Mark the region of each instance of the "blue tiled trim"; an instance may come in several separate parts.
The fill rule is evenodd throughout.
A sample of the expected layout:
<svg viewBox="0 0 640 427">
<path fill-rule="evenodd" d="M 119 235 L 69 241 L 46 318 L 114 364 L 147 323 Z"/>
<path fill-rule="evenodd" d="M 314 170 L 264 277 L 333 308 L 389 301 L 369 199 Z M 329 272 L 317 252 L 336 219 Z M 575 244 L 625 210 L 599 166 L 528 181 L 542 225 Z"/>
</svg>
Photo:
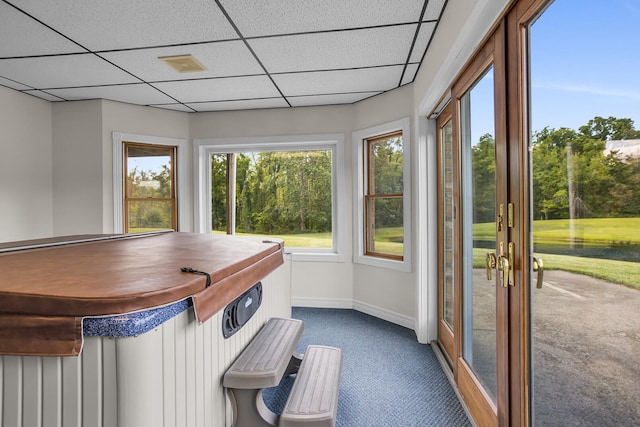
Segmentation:
<svg viewBox="0 0 640 427">
<path fill-rule="evenodd" d="M 83 336 L 129 337 L 139 335 L 151 330 L 186 310 L 192 305 L 191 297 L 172 304 L 139 312 L 131 313 L 120 315 L 100 317 L 87 317 L 83 319 Z"/>
</svg>

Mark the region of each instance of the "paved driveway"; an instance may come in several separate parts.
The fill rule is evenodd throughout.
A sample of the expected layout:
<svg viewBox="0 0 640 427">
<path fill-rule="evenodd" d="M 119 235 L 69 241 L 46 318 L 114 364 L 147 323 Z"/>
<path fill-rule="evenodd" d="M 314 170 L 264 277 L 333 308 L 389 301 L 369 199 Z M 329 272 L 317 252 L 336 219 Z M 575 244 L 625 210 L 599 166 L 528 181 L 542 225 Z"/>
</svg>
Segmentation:
<svg viewBox="0 0 640 427">
<path fill-rule="evenodd" d="M 534 379 L 535 425 L 542 426 L 640 426 L 640 291 L 575 274 L 558 271 L 546 271 L 543 288 L 534 290 Z"/>
</svg>

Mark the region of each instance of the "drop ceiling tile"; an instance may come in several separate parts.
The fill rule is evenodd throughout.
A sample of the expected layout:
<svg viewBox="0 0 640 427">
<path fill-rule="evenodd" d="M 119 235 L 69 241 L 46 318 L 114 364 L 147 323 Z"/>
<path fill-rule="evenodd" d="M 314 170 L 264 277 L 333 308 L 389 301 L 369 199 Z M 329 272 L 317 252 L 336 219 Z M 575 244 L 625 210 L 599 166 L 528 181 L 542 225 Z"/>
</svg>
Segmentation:
<svg viewBox="0 0 640 427">
<path fill-rule="evenodd" d="M 60 89 L 51 89 L 46 92 L 63 98 L 67 100 L 94 99 L 106 99 L 123 102 L 146 105 L 153 104 L 170 103 L 175 101 L 168 96 L 148 85 L 143 83 L 134 84 L 107 86 L 102 86 Z"/>
<path fill-rule="evenodd" d="M 28 16 L 7 4 L 0 2 L 0 42 L 0 57 L 10 57 L 84 52 L 84 49 L 60 35 Z"/>
<path fill-rule="evenodd" d="M 65 99 L 55 96 L 43 91 L 35 90 L 27 90 L 29 91 L 24 91 L 24 93 L 43 99 L 49 101 L 55 102 L 64 101 Z"/>
<path fill-rule="evenodd" d="M 289 106 L 283 98 L 268 98 L 266 99 L 252 99 L 248 100 L 226 101 L 214 102 L 194 103 L 186 104 L 199 112 L 216 111 L 240 110 L 274 108 L 285 108 Z"/>
<path fill-rule="evenodd" d="M 197 79 L 213 77 L 251 75 L 249 74 L 264 74 L 264 71 L 242 41 L 225 42 L 189 45 L 185 46 L 123 51 L 104 53 L 99 55 L 118 65 L 145 81 L 157 81 L 182 79 Z M 206 67 L 207 71 L 187 73 L 180 73 L 170 67 L 157 57 L 180 55 L 190 54 Z"/>
<path fill-rule="evenodd" d="M 24 90 L 33 89 L 30 87 L 6 78 L 0 76 L 0 85 L 14 89 L 19 90 Z"/>
<path fill-rule="evenodd" d="M 401 85 L 404 85 L 413 82 L 415 78 L 415 76 L 419 68 L 419 64 L 408 64 L 402 79 Z"/>
<path fill-rule="evenodd" d="M 377 92 L 389 90 L 398 86 L 401 76 L 403 66 L 391 66 L 374 68 L 303 73 L 281 74 L 271 76 L 286 97 L 295 96 L 363 92 Z"/>
<path fill-rule="evenodd" d="M 276 88 L 267 76 L 251 76 L 247 77 L 236 77 L 198 80 L 190 80 L 169 82 L 153 83 L 154 86 L 183 103 L 188 103 L 218 101 L 241 100 L 256 98 L 271 98 L 280 96 Z"/>
<path fill-rule="evenodd" d="M 409 62 L 413 63 L 417 63 L 421 61 L 430 40 L 433 34 L 435 27 L 435 23 L 431 22 L 427 23 L 422 23 L 416 40 L 410 58 Z"/>
<path fill-rule="evenodd" d="M 0 59 L 0 76 L 14 80 L 37 89 L 100 85 L 139 82 L 134 77 L 92 54 L 76 54 L 63 56 L 10 59 Z"/>
<path fill-rule="evenodd" d="M 164 0 L 160 2 L 155 0 L 115 1 L 59 0 L 53 1 L 31 0 L 11 0 L 19 7 L 90 50 L 107 50 L 134 47 L 147 47 L 237 38 L 237 34 L 215 3 L 209 0 Z"/>
<path fill-rule="evenodd" d="M 326 0 L 322 1 L 314 0 L 272 0 L 266 1 L 244 0 L 222 0 L 221 3 L 241 32 L 246 37 L 250 37 L 355 28 L 414 22 L 418 21 L 425 0 L 397 0 L 393 1 L 383 0 Z"/>
<path fill-rule="evenodd" d="M 446 0 L 428 0 L 428 4 L 422 21 L 431 20 L 438 20 L 446 2 Z"/>
<path fill-rule="evenodd" d="M 176 111 L 186 112 L 189 113 L 194 112 L 194 110 L 182 104 L 158 104 L 154 105 L 150 105 L 153 107 L 171 110 Z"/>
<path fill-rule="evenodd" d="M 359 93 L 337 94 L 308 96 L 290 97 L 287 98 L 292 107 L 297 107 L 306 106 L 323 105 L 350 104 L 370 97 L 378 94 L 382 92 L 361 92 Z"/>
<path fill-rule="evenodd" d="M 417 24 L 360 30 L 267 38 L 249 40 L 249 43 L 269 73 L 299 71 L 337 69 L 396 64 L 402 64 L 406 62 Z"/>
</svg>

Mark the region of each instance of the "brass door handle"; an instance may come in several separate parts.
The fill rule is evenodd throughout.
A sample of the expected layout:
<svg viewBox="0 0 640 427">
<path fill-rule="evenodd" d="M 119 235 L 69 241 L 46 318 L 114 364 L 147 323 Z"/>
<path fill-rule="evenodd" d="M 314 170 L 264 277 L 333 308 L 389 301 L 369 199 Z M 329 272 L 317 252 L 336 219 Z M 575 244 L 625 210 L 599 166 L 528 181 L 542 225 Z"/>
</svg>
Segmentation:
<svg viewBox="0 0 640 427">
<path fill-rule="evenodd" d="M 498 256 L 498 269 L 501 273 L 502 287 L 506 287 L 513 284 L 513 276 L 511 270 L 511 266 L 507 257 L 503 256 Z"/>
<path fill-rule="evenodd" d="M 486 255 L 486 264 L 487 280 L 492 280 L 492 271 L 497 265 L 497 258 L 495 253 L 493 252 L 488 252 Z"/>
<path fill-rule="evenodd" d="M 542 288 L 543 284 L 544 267 L 543 260 L 539 257 L 535 257 L 534 255 L 533 260 L 533 270 L 538 272 L 536 287 L 539 289 Z"/>
</svg>

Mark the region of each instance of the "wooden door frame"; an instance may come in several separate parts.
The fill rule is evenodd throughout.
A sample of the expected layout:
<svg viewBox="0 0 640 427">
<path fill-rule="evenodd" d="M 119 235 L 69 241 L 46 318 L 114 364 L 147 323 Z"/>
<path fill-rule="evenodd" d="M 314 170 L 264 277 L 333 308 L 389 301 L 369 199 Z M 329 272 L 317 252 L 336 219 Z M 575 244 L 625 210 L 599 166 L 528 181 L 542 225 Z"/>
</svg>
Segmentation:
<svg viewBox="0 0 640 427">
<path fill-rule="evenodd" d="M 454 250 L 457 266 L 454 279 L 454 292 L 458 297 L 454 300 L 455 324 L 460 325 L 455 334 L 456 359 L 454 363 L 455 378 L 464 400 L 477 423 L 484 426 L 503 425 L 508 424 L 509 414 L 509 351 L 508 347 L 509 319 L 508 308 L 509 289 L 496 285 L 496 368 L 497 392 L 495 404 L 489 397 L 462 356 L 463 334 L 463 316 L 462 297 L 463 293 L 462 272 L 463 267 L 461 256 L 463 244 L 462 227 L 462 215 L 458 214 L 454 229 Z M 494 104 L 496 165 L 507 165 L 507 122 L 506 117 L 505 22 L 501 20 L 452 86 L 454 149 L 454 168 L 455 172 L 454 201 L 457 212 L 461 212 L 462 198 L 460 187 L 462 180 L 460 126 L 461 120 L 460 101 L 463 96 L 492 65 L 494 72 Z M 496 167 L 496 206 L 502 204 L 507 205 L 506 169 Z M 497 241 L 507 244 L 508 238 L 507 228 L 503 227 L 496 235 Z"/>
<path fill-rule="evenodd" d="M 529 185 L 530 168 L 529 157 L 530 114 L 529 109 L 530 95 L 528 29 L 533 21 L 544 12 L 553 0 L 519 0 L 506 16 L 507 33 L 511 36 L 507 38 L 507 50 L 510 54 L 507 59 L 507 66 L 511 74 L 508 80 L 507 94 L 508 134 L 509 147 L 508 164 L 520 166 L 509 168 L 509 200 L 514 202 L 514 224 L 510 238 L 515 244 L 515 286 L 510 291 L 509 310 L 511 314 L 509 342 L 511 382 L 510 406 L 511 410 L 510 425 L 530 426 L 531 422 L 531 349 L 530 297 L 532 261 L 528 255 L 532 242 L 528 226 L 530 218 L 529 203 L 531 195 Z"/>
<path fill-rule="evenodd" d="M 449 325 L 444 319 L 444 264 L 445 260 L 444 245 L 444 221 L 443 212 L 444 204 L 443 195 L 444 183 L 443 179 L 444 175 L 443 160 L 443 142 L 442 137 L 444 127 L 451 122 L 452 130 L 452 151 L 455 144 L 453 137 L 453 130 L 454 126 L 453 121 L 452 102 L 449 102 L 442 110 L 438 116 L 436 121 L 437 135 L 437 186 L 438 190 L 437 201 L 438 211 L 437 215 L 438 223 L 438 242 L 442 242 L 438 250 L 438 321 L 437 323 L 438 339 L 450 364 L 455 378 L 457 367 L 454 362 L 456 359 L 454 342 L 456 331 L 458 328 L 454 318 L 453 325 Z M 455 192 L 455 179 L 451 190 Z M 452 174 L 456 171 L 451 164 Z M 455 291 L 453 301 L 455 302 L 456 296 Z"/>
<path fill-rule="evenodd" d="M 532 261 L 528 249 L 532 243 L 528 223 L 530 219 L 529 206 L 530 190 L 528 186 L 530 170 L 528 146 L 529 142 L 529 115 L 528 28 L 553 0 L 514 0 L 505 10 L 452 84 L 450 109 L 453 125 L 453 160 L 454 176 L 453 201 L 457 214 L 454 224 L 454 329 L 453 333 L 454 349 L 453 372 L 455 381 L 465 402 L 478 425 L 512 425 L 529 426 L 531 422 L 531 366 L 530 295 Z M 496 205 L 504 204 L 506 210 L 509 202 L 513 204 L 513 225 L 497 233 L 497 241 L 515 243 L 514 266 L 514 285 L 497 291 L 496 323 L 501 326 L 497 333 L 498 394 L 494 405 L 462 356 L 462 253 L 461 214 L 461 183 L 460 98 L 486 70 L 490 63 L 494 65 L 494 76 L 496 165 L 506 165 L 501 169 L 496 167 L 496 182 L 508 183 L 496 186 Z M 442 301 L 438 299 L 438 338 L 447 335 L 441 329 Z M 439 252 L 438 264 L 439 290 L 442 285 L 441 260 Z M 440 181 L 438 181 L 438 210 L 442 206 Z M 442 222 L 438 219 L 438 238 L 442 243 Z M 440 143 L 437 157 L 441 161 Z M 441 175 L 439 166 L 438 179 Z"/>
</svg>

